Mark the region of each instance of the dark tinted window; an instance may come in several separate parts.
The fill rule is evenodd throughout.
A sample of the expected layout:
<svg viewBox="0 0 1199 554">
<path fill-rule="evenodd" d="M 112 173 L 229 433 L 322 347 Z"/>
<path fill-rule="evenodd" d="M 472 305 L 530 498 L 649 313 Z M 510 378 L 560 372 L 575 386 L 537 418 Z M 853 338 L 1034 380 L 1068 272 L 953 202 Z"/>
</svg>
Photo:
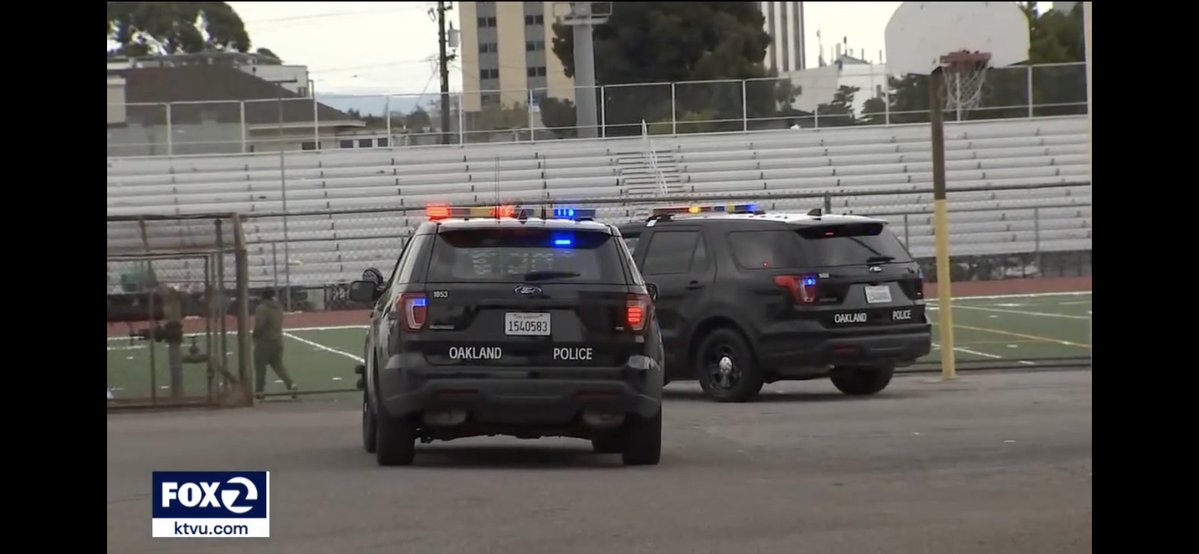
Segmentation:
<svg viewBox="0 0 1199 554">
<path fill-rule="evenodd" d="M 689 271 L 694 251 L 700 234 L 694 231 L 674 231 L 672 232 L 658 232 L 653 234 L 650 240 L 645 260 L 643 273 L 647 275 L 660 274 L 684 273 Z"/>
<path fill-rule="evenodd" d="M 428 274 L 428 281 L 535 282 L 609 283 L 622 285 L 625 281 L 620 249 L 610 235 L 591 231 L 570 231 L 524 228 L 496 230 L 490 229 L 444 231 L 437 235 Z"/>
<path fill-rule="evenodd" d="M 732 232 L 728 234 L 729 243 L 734 258 L 740 267 L 747 269 L 765 269 L 802 266 L 803 262 L 798 239 L 793 231 L 780 229 L 778 230 L 750 231 Z"/>
<path fill-rule="evenodd" d="M 799 231 L 807 258 L 815 265 L 826 266 L 855 265 L 886 261 L 905 262 L 911 261 L 911 257 L 896 236 L 881 223 L 858 224 L 805 228 Z"/>
<path fill-rule="evenodd" d="M 426 244 L 431 235 L 417 235 L 411 239 L 405 250 L 399 266 L 396 281 L 398 283 L 406 283 L 411 281 L 413 272 L 416 265 L 415 263 L 423 246 Z"/>
</svg>

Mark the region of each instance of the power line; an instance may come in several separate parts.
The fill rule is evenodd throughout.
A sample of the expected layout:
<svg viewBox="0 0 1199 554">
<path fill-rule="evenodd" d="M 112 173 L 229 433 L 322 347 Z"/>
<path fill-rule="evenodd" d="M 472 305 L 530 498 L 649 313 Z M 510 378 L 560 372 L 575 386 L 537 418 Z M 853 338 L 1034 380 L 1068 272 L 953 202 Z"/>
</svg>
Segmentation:
<svg viewBox="0 0 1199 554">
<path fill-rule="evenodd" d="M 387 62 L 368 64 L 353 66 L 345 66 L 321 69 L 311 69 L 310 72 L 316 74 L 341 73 L 350 71 L 407 65 L 411 65 L 431 62 L 434 56 L 429 56 L 421 59 L 403 60 L 392 62 Z"/>
<path fill-rule="evenodd" d="M 407 11 L 412 12 L 416 11 L 411 4 L 407 4 L 399 7 L 390 7 L 383 9 L 376 9 L 352 11 L 324 12 L 326 13 L 293 16 L 274 18 L 249 20 L 243 22 L 247 25 L 255 25 L 265 23 L 281 23 L 308 20 L 350 16 L 359 15 L 366 15 Z M 425 7 L 421 7 L 419 11 L 424 11 Z"/>
</svg>

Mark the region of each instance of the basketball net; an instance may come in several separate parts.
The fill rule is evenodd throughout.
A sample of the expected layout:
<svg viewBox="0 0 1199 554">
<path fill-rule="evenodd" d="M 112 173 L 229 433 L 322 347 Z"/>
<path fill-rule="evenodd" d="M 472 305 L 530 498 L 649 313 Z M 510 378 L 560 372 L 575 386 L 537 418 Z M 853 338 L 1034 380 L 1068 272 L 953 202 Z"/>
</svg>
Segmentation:
<svg viewBox="0 0 1199 554">
<path fill-rule="evenodd" d="M 977 108 L 982 102 L 982 89 L 989 64 L 990 54 L 986 53 L 972 52 L 962 50 L 942 57 L 941 60 L 944 65 L 944 77 L 945 109 L 960 112 Z"/>
</svg>

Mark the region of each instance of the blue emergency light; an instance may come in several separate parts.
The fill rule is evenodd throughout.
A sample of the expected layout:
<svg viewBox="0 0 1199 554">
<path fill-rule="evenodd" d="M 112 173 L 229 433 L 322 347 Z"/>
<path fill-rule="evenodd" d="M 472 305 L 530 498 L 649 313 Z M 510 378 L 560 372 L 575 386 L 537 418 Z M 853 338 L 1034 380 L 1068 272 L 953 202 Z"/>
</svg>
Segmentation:
<svg viewBox="0 0 1199 554">
<path fill-rule="evenodd" d="M 549 219 L 568 220 L 576 221 L 587 220 L 594 220 L 597 212 L 595 209 L 583 208 L 556 207 L 548 210 L 545 208 L 520 208 L 517 218 L 524 219 L 538 217 Z"/>
</svg>

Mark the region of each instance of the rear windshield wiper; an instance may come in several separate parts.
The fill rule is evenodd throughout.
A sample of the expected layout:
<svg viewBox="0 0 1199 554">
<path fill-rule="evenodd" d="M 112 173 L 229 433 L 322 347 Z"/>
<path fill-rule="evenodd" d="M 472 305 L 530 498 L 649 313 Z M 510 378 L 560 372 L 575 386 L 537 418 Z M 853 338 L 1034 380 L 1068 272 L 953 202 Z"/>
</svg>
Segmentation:
<svg viewBox="0 0 1199 554">
<path fill-rule="evenodd" d="M 523 276 L 524 280 L 531 281 L 556 279 L 561 278 L 568 278 L 579 277 L 581 274 L 569 271 L 563 271 L 549 270 L 547 271 L 538 271 L 525 273 Z"/>
</svg>

